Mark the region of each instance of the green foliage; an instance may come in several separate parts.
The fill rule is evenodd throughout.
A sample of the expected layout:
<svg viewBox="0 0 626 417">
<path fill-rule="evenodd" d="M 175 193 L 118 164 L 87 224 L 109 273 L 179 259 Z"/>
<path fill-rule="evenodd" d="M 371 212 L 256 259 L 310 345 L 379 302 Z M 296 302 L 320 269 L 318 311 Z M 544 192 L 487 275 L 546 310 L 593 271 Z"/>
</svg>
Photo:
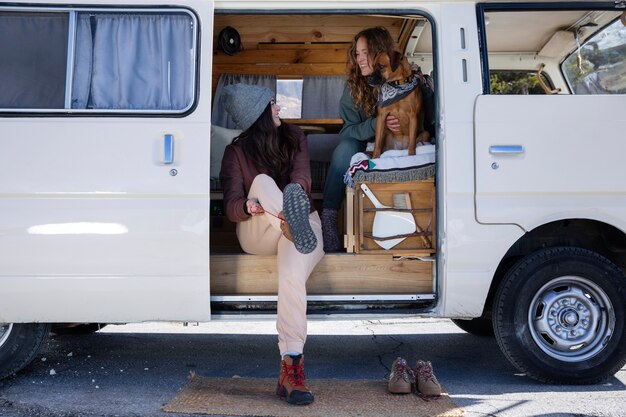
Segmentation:
<svg viewBox="0 0 626 417">
<path fill-rule="evenodd" d="M 538 81 L 535 73 L 522 71 L 491 71 L 490 76 L 491 94 L 514 95 L 541 94 L 545 94 Z M 549 85 L 545 79 L 544 80 Z"/>
</svg>

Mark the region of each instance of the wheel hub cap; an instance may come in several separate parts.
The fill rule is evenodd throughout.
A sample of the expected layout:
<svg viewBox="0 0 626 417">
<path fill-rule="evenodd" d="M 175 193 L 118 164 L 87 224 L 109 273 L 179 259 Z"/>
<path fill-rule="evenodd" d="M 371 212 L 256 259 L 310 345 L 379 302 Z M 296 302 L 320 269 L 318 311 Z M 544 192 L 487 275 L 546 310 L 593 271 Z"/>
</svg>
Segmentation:
<svg viewBox="0 0 626 417">
<path fill-rule="evenodd" d="M 557 359 L 570 362 L 583 361 L 595 355 L 602 350 L 612 335 L 615 324 L 615 319 L 611 303 L 608 297 L 600 287 L 586 278 L 572 276 L 558 278 L 547 284 L 539 290 L 531 302 L 529 313 L 529 319 L 531 335 L 537 344 L 544 352 Z"/>
<path fill-rule="evenodd" d="M 571 327 L 575 325 L 579 322 L 579 318 L 578 314 L 574 311 L 569 310 L 571 311 L 566 311 L 562 313 L 561 314 L 561 318 L 560 320 L 563 326 L 567 327 Z"/>
</svg>

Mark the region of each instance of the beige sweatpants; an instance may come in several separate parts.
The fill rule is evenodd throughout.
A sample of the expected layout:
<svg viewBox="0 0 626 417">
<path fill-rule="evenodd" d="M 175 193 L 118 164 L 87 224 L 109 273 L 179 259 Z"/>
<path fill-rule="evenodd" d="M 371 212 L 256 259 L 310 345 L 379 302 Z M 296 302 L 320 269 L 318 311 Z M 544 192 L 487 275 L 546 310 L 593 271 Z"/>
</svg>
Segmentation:
<svg viewBox="0 0 626 417">
<path fill-rule="evenodd" d="M 242 248 L 246 253 L 258 255 L 277 255 L 278 283 L 277 327 L 279 348 L 281 355 L 287 352 L 297 352 L 302 353 L 306 339 L 307 329 L 306 310 L 307 306 L 306 295 L 306 282 L 311 272 L 324 255 L 323 248 L 321 223 L 318 213 L 314 212 L 309 215 L 310 224 L 317 238 L 317 247 L 310 254 L 303 254 L 297 251 L 293 243 L 283 236 L 280 227 L 280 220 L 268 214 L 258 215 L 237 224 L 237 236 Z M 252 183 L 247 199 L 256 199 L 266 211 L 276 215 L 283 210 L 283 194 L 272 178 L 264 174 L 257 175 Z"/>
</svg>

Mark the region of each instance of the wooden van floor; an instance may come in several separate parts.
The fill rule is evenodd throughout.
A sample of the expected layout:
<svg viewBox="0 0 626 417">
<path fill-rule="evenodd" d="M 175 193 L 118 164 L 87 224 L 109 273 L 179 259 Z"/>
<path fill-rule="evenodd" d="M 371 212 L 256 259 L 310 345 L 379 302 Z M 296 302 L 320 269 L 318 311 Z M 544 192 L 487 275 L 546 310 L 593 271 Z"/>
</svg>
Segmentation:
<svg viewBox="0 0 626 417">
<path fill-rule="evenodd" d="M 394 259 L 392 255 L 371 255 L 339 253 L 325 255 L 312 273 L 307 282 L 307 291 L 308 295 L 377 294 L 433 294 L 433 262 L 417 260 Z M 275 256 L 261 256 L 245 254 L 212 254 L 210 258 L 210 285 L 211 295 L 276 295 L 278 282 Z"/>
</svg>

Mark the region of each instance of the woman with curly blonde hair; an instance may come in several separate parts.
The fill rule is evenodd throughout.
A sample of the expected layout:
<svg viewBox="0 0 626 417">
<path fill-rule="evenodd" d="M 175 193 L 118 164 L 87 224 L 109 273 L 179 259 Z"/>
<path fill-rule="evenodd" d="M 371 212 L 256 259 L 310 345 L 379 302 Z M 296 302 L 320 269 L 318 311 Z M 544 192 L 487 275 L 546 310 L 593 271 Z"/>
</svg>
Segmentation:
<svg viewBox="0 0 626 417">
<path fill-rule="evenodd" d="M 368 141 L 372 141 L 375 135 L 376 115 L 376 104 L 378 96 L 378 88 L 369 85 L 366 78 L 373 73 L 372 63 L 373 58 L 382 52 L 390 52 L 397 49 L 396 45 L 387 29 L 383 27 L 375 27 L 363 30 L 355 36 L 348 51 L 347 66 L 347 79 L 343 94 L 340 100 L 339 112 L 344 124 L 340 132 L 342 139 L 334 151 L 327 174 L 324 190 L 323 212 L 321 217 L 324 243 L 324 251 L 329 252 L 338 251 L 341 247 L 337 229 L 338 211 L 343 200 L 345 186 L 343 182 L 343 176 L 349 165 L 351 157 L 356 153 L 364 151 Z M 387 127 L 393 131 L 399 131 L 399 122 L 395 117 L 389 116 L 386 120 Z"/>
</svg>

